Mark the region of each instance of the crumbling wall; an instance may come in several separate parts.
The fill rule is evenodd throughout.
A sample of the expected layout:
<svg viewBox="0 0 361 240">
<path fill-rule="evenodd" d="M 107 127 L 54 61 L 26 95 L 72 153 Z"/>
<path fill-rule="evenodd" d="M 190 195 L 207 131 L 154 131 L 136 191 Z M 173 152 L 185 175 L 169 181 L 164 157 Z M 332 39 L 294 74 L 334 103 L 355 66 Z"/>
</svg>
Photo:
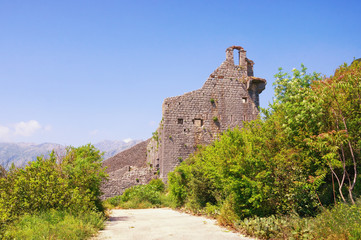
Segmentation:
<svg viewBox="0 0 361 240">
<path fill-rule="evenodd" d="M 101 189 L 103 193 L 102 198 L 104 199 L 122 194 L 124 190 L 135 185 L 146 184 L 152 179 L 157 177 L 155 170 L 154 170 L 146 160 L 147 158 L 147 146 L 151 140 L 148 139 L 126 150 L 121 152 L 114 156 L 108 159 L 103 162 L 103 166 L 106 167 L 106 170 L 109 175 L 109 180 L 102 183 Z"/>
<path fill-rule="evenodd" d="M 167 174 L 171 171 L 181 162 L 194 152 L 198 144 L 205 145 L 211 143 L 217 136 L 220 133 L 229 128 L 233 128 L 237 126 L 242 127 L 244 121 L 248 121 L 256 119 L 258 115 L 259 95 L 265 87 L 266 81 L 263 79 L 253 77 L 253 61 L 246 58 L 246 51 L 241 47 L 235 46 L 226 49 L 226 59 L 210 76 L 201 89 L 187 93 L 181 96 L 173 97 L 165 99 L 163 103 L 162 110 L 163 117 L 159 127 L 147 147 L 147 161 L 155 166 L 159 166 L 159 173 L 160 177 L 167 181 Z M 239 54 L 239 65 L 234 65 L 234 50 L 237 50 Z"/>
<path fill-rule="evenodd" d="M 153 178 L 160 177 L 166 182 L 168 173 L 196 150 L 197 146 L 210 144 L 223 131 L 237 126 L 242 127 L 244 122 L 256 119 L 259 113 L 258 109 L 259 103 L 259 94 L 264 90 L 266 83 L 264 79 L 253 77 L 253 68 L 254 62 L 246 58 L 246 52 L 241 46 L 233 46 L 226 49 L 226 59 L 209 77 L 201 89 L 187 93 L 181 96 L 171 97 L 164 100 L 162 107 L 162 120 L 158 128 L 153 134 L 152 138 L 116 155 L 116 156 L 105 161 L 103 165 L 108 167 L 109 181 L 103 184 L 102 189 L 104 193 L 103 198 L 122 194 L 125 189 L 135 185 L 148 183 Z M 236 60 L 239 64 L 234 63 L 234 52 L 238 53 Z"/>
</svg>

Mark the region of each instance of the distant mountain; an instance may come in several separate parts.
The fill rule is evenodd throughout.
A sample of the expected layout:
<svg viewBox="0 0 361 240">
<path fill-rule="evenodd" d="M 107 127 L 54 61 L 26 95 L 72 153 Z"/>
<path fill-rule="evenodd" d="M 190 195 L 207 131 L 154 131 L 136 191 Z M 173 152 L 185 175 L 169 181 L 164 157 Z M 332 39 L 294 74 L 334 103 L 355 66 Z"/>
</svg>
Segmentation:
<svg viewBox="0 0 361 240">
<path fill-rule="evenodd" d="M 54 150 L 60 153 L 64 151 L 65 149 L 63 145 L 52 143 L 35 144 L 31 143 L 0 143 L 0 164 L 7 169 L 14 163 L 16 167 L 21 167 L 25 166 L 27 162 L 36 160 L 37 156 L 42 156 L 40 155 L 48 156 L 51 151 Z"/>
<path fill-rule="evenodd" d="M 16 167 L 21 167 L 25 166 L 28 162 L 36 160 L 37 156 L 43 155 L 47 157 L 52 150 L 54 150 L 58 153 L 61 154 L 65 152 L 65 146 L 59 144 L 53 143 L 34 144 L 34 143 L 0 143 L 0 164 L 7 169 L 14 163 Z M 93 145 L 101 151 L 101 152 L 105 152 L 102 159 L 106 159 L 113 156 L 122 151 L 127 149 L 142 141 L 141 140 L 121 141 L 114 141 L 106 140 Z"/>
<path fill-rule="evenodd" d="M 109 158 L 124 150 L 125 150 L 133 146 L 142 141 L 143 140 L 139 140 L 121 141 L 116 141 L 106 140 L 95 144 L 93 145 L 101 151 L 106 153 L 102 156 L 104 160 Z"/>
</svg>

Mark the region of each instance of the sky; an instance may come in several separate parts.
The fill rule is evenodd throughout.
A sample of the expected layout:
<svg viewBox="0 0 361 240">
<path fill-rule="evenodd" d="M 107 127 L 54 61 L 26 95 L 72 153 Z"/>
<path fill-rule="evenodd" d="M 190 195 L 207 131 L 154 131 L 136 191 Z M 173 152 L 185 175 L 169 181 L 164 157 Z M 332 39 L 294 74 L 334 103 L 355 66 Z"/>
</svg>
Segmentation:
<svg viewBox="0 0 361 240">
<path fill-rule="evenodd" d="M 267 79 L 266 89 L 260 96 L 261 107 L 267 107 L 272 100 L 274 76 L 280 67 L 289 72 L 303 63 L 310 72 L 318 72 L 326 76 L 332 75 L 337 67 L 344 63 L 351 63 L 353 59 L 361 57 L 361 32 L 360 23 L 361 1 L 308 0 L 300 1 L 256 0 L 252 1 L 240 0 L 206 0 L 202 1 L 192 0 L 157 0 L 103 0 L 78 0 L 46 1 L 0 0 L 0 142 L 28 142 L 39 143 L 50 142 L 74 146 L 108 140 L 148 139 L 156 129 L 161 119 L 162 103 L 165 98 L 175 96 L 201 88 L 208 77 L 225 59 L 225 48 L 234 45 L 242 46 L 247 52 L 247 57 L 255 62 L 253 75 Z"/>
</svg>

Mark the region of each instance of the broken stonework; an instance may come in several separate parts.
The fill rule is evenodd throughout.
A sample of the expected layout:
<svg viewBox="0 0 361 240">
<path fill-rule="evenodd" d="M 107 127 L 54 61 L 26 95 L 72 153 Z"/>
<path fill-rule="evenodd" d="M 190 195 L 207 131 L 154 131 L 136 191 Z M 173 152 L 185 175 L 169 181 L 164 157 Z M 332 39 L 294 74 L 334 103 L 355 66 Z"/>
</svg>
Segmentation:
<svg viewBox="0 0 361 240">
<path fill-rule="evenodd" d="M 246 58 L 246 52 L 241 46 L 233 46 L 226 49 L 226 59 L 209 77 L 201 89 L 187 93 L 181 96 L 173 97 L 165 99 L 162 106 L 163 114 L 162 120 L 147 148 L 147 161 L 153 166 L 160 170 L 160 176 L 166 183 L 168 172 L 172 171 L 177 165 L 195 151 L 198 144 L 205 145 L 209 144 L 216 138 L 218 134 L 229 128 L 233 128 L 237 126 L 242 127 L 244 121 L 248 121 L 256 119 L 259 113 L 259 94 L 264 90 L 267 80 L 260 78 L 253 77 L 253 68 L 254 62 Z M 233 55 L 234 51 L 238 52 L 238 56 L 239 64 L 235 65 Z"/>
<path fill-rule="evenodd" d="M 149 140 L 146 140 L 136 145 L 131 148 L 121 152 L 114 156 L 108 159 L 103 162 L 103 166 L 106 167 L 106 170 L 109 175 L 109 181 L 103 183 L 101 187 L 103 193 L 102 199 L 104 199 L 118 195 L 121 195 L 124 191 L 126 189 L 135 185 L 145 184 L 149 182 L 151 179 L 156 177 L 156 173 L 149 166 L 146 162 L 146 150 Z"/>
<path fill-rule="evenodd" d="M 178 96 L 165 99 L 162 106 L 162 121 L 151 139 L 141 143 L 105 161 L 104 165 L 109 167 L 110 181 L 103 185 L 104 196 L 109 197 L 121 194 L 125 188 L 138 184 L 148 183 L 152 178 L 159 177 L 167 183 L 167 174 L 196 150 L 197 146 L 210 144 L 219 134 L 225 130 L 243 126 L 243 122 L 256 119 L 259 114 L 259 94 L 265 89 L 266 79 L 253 77 L 253 61 L 246 58 L 246 52 L 241 46 L 233 46 L 226 49 L 226 59 L 209 77 L 201 89 Z M 237 60 L 238 64 L 234 63 L 234 52 L 238 53 Z"/>
</svg>

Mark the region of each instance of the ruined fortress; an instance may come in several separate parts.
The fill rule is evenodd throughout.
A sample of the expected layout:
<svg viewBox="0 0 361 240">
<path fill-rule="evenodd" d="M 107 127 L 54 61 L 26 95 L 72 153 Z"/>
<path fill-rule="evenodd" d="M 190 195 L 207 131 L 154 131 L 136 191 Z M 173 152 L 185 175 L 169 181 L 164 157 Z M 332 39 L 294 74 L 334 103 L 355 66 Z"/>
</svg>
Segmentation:
<svg viewBox="0 0 361 240">
<path fill-rule="evenodd" d="M 106 197 L 123 193 L 124 189 L 133 185 L 147 183 L 151 178 L 159 177 L 166 182 L 168 173 L 195 151 L 198 145 L 208 145 L 223 131 L 237 126 L 242 127 L 244 122 L 256 119 L 259 113 L 259 95 L 265 88 L 266 80 L 252 76 L 254 62 L 246 57 L 246 52 L 241 46 L 233 46 L 226 49 L 226 59 L 209 77 L 202 88 L 182 95 L 165 99 L 162 106 L 162 120 L 157 130 L 153 133 L 153 137 L 105 161 L 103 165 L 108 166 L 108 172 L 110 176 L 110 181 L 102 187 Z"/>
</svg>

